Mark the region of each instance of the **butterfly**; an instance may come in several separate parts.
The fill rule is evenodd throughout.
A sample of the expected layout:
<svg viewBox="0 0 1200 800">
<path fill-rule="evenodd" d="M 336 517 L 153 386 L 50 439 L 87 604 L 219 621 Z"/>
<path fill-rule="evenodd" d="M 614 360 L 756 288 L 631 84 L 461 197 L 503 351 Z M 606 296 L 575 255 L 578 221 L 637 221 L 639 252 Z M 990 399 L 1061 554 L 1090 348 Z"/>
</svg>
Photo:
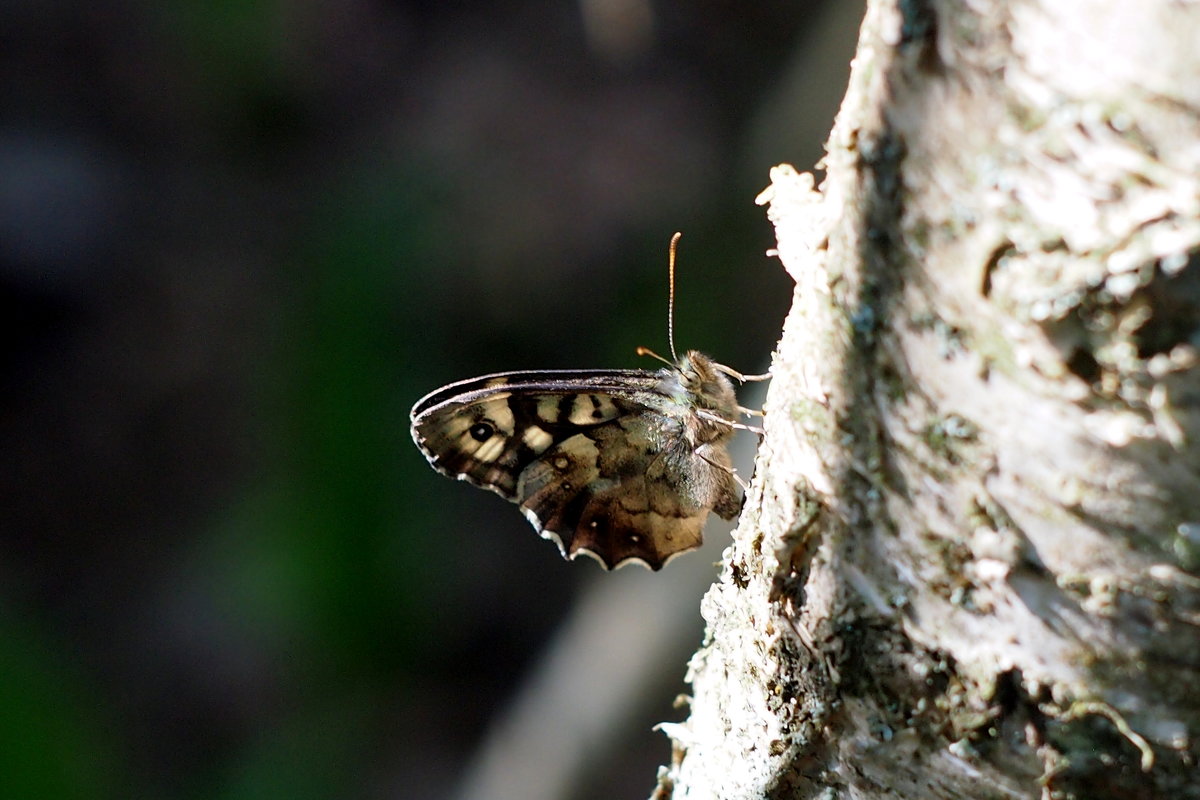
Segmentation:
<svg viewBox="0 0 1200 800">
<path fill-rule="evenodd" d="M 592 556 L 607 570 L 635 562 L 656 571 L 676 555 L 699 547 L 709 511 L 730 520 L 740 511 L 743 500 L 727 449 L 736 428 L 754 429 L 739 422 L 739 408 L 732 380 L 760 380 L 770 376 L 745 376 L 694 350 L 676 358 L 673 337 L 674 256 L 679 237 L 676 233 L 670 244 L 671 297 L 668 328 L 673 360 L 662 369 L 517 371 L 493 374 L 453 383 L 431 392 L 416 403 L 410 413 L 413 440 L 436 471 L 492 491 L 516 504 L 542 537 L 555 541 L 564 557 Z M 641 347 L 638 353 L 658 357 Z"/>
</svg>

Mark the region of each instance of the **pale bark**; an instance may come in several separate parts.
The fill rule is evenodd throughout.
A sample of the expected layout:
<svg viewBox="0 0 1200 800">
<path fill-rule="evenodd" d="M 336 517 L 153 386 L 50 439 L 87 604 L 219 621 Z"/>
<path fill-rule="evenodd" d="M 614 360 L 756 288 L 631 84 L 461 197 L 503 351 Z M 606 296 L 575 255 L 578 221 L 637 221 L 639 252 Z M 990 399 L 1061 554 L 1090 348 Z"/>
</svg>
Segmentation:
<svg viewBox="0 0 1200 800">
<path fill-rule="evenodd" d="M 754 485 L 720 578 L 702 604 L 709 635 L 691 663 L 691 718 L 666 728 L 677 744 L 676 762 L 662 771 L 656 797 L 691 798 L 1200 798 L 1200 370 L 1200 3 L 1165 0 L 870 1 L 843 109 L 829 140 L 823 183 L 781 166 L 763 196 L 776 227 L 781 261 L 798 285 L 777 355 Z"/>
</svg>

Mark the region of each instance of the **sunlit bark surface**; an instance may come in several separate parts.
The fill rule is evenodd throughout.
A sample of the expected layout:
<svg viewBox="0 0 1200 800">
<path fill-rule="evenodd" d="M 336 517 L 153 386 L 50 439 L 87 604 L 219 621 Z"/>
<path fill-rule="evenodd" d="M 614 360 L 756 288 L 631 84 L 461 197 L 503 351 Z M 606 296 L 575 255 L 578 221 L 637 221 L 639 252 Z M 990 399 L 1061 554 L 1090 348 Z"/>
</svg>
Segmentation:
<svg viewBox="0 0 1200 800">
<path fill-rule="evenodd" d="M 1200 383 L 1200 4 L 1168 1 L 907 2 L 871 0 L 843 110 L 831 135 L 823 180 L 780 166 L 760 199 L 776 226 L 781 263 L 796 280 L 795 302 L 777 353 L 755 483 L 720 579 L 704 600 L 708 639 L 691 663 L 692 716 L 666 729 L 676 742 L 676 761 L 660 773 L 660 798 L 1200 798 Z"/>
</svg>

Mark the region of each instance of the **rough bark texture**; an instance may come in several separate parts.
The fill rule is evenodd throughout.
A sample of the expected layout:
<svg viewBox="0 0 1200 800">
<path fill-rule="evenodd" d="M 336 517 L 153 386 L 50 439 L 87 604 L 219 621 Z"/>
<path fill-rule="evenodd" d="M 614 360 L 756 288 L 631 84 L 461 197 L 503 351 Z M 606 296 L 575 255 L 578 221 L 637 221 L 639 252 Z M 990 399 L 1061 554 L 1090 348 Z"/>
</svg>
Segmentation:
<svg viewBox="0 0 1200 800">
<path fill-rule="evenodd" d="M 940 2 L 870 1 L 847 97 L 829 142 L 824 183 L 780 166 L 763 198 L 777 229 L 780 258 L 798 285 L 778 353 L 754 487 L 720 577 L 702 604 L 709 636 L 689 669 L 695 693 L 688 721 L 665 727 L 677 744 L 675 762 L 661 772 L 656 798 L 1200 798 L 1200 370 L 1200 2 L 1053 0 Z"/>
</svg>

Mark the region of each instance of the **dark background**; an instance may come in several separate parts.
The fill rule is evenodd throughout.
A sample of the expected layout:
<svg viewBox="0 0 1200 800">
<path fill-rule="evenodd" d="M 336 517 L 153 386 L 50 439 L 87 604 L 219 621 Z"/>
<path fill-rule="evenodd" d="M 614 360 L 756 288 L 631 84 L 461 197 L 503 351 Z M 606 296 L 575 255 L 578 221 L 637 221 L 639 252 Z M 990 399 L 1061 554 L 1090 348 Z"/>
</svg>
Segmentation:
<svg viewBox="0 0 1200 800">
<path fill-rule="evenodd" d="M 417 397 L 447 381 L 503 369 L 649 366 L 632 354 L 639 343 L 665 352 L 666 244 L 681 229 L 676 339 L 747 372 L 764 369 L 789 302 L 791 284 L 768 250 L 773 231 L 753 199 L 779 161 L 811 168 L 842 92 L 861 8 L 825 9 L 821 3 L 645 2 L 626 0 L 509 3 L 8 0 L 0 6 L 0 305 L 7 320 L 0 403 L 0 796 L 69 798 L 442 798 L 452 793 L 489 726 L 581 591 L 604 577 L 592 562 L 568 564 L 502 500 L 434 475 L 409 441 L 407 411 Z M 683 685 L 684 659 L 663 664 L 662 688 L 630 727 L 625 752 L 597 753 L 582 797 L 646 797 L 670 747 L 650 723 L 683 715 L 669 706 Z"/>
</svg>

